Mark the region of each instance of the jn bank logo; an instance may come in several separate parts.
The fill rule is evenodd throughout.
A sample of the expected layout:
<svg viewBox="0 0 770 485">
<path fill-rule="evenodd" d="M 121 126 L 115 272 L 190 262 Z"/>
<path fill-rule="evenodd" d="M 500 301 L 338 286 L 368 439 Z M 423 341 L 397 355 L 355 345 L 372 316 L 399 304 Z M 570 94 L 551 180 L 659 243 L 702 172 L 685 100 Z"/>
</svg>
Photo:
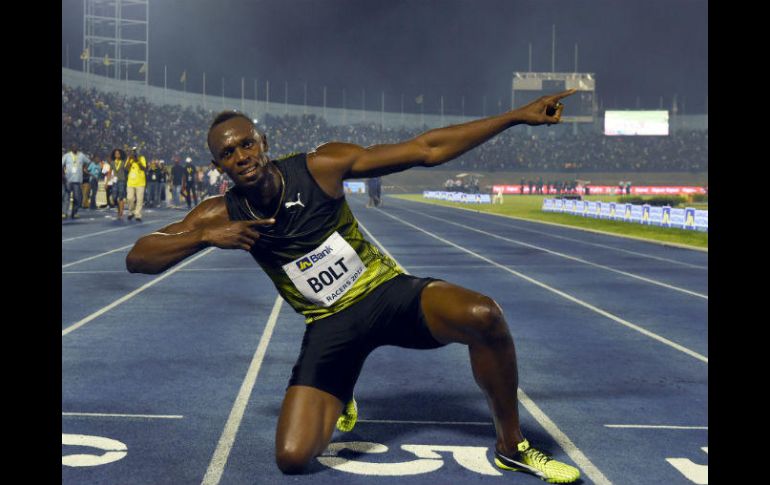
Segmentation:
<svg viewBox="0 0 770 485">
<path fill-rule="evenodd" d="M 303 272 L 312 267 L 313 263 L 310 261 L 309 257 L 304 257 L 304 258 L 297 262 L 296 263 L 297 267 Z"/>
</svg>

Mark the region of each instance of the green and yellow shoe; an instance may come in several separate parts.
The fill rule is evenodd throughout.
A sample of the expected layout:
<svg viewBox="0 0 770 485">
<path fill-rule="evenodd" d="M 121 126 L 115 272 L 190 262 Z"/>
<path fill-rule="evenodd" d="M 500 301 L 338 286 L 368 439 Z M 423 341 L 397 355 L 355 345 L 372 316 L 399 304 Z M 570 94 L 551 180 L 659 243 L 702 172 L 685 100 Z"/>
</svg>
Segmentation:
<svg viewBox="0 0 770 485">
<path fill-rule="evenodd" d="M 357 411 L 357 404 L 354 398 L 350 398 L 352 399 L 347 403 L 342 415 L 338 419 L 336 424 L 336 428 L 340 431 L 344 432 L 348 432 L 352 431 L 356 423 L 358 414 Z"/>
<path fill-rule="evenodd" d="M 496 451 L 495 454 L 495 464 L 500 468 L 504 470 L 515 471 L 520 471 L 533 474 L 550 483 L 568 483 L 576 481 L 580 476 L 580 471 L 576 468 L 566 464 L 554 460 L 538 450 L 530 446 L 526 439 L 517 445 L 518 451 L 514 456 L 508 457 Z"/>
</svg>

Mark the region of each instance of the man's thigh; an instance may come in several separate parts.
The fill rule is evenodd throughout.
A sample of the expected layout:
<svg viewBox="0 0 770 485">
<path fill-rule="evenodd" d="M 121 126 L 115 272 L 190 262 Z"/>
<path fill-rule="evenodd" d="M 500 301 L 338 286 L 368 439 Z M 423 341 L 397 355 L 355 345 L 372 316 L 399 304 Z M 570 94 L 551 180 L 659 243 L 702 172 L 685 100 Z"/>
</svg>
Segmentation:
<svg viewBox="0 0 770 485">
<path fill-rule="evenodd" d="M 501 317 L 501 308 L 490 298 L 477 292 L 443 281 L 434 281 L 424 288 L 421 297 L 421 306 L 428 328 L 436 340 L 443 343 L 458 342 L 467 344 L 473 342 L 483 330 L 481 322 L 488 321 L 491 313 L 498 313 Z"/>
</svg>

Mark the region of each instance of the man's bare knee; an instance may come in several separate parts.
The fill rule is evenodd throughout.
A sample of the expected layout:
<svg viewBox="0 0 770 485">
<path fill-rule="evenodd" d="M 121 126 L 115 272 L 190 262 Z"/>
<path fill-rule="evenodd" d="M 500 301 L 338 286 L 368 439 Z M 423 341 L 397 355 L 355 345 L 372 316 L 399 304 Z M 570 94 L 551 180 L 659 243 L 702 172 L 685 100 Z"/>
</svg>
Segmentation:
<svg viewBox="0 0 770 485">
<path fill-rule="evenodd" d="M 276 463 L 279 469 L 285 474 L 299 474 L 304 472 L 314 457 L 312 453 L 307 450 L 303 450 L 289 447 L 284 447 L 284 448 L 276 450 Z"/>
<path fill-rule="evenodd" d="M 508 341 L 511 337 L 500 306 L 492 299 L 488 297 L 483 297 L 479 302 L 474 304 L 470 311 L 472 316 L 473 326 L 477 337 L 484 343 L 495 343 Z"/>
</svg>

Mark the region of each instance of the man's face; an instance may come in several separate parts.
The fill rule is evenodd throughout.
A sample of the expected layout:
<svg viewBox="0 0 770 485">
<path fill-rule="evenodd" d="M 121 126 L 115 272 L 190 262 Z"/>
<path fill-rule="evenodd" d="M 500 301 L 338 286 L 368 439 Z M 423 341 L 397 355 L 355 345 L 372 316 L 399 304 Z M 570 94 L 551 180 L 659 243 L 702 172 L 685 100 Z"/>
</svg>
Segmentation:
<svg viewBox="0 0 770 485">
<path fill-rule="evenodd" d="M 258 185 L 261 179 L 269 174 L 269 159 L 263 151 L 263 147 L 259 134 L 248 120 L 236 117 L 217 125 L 212 131 L 209 137 L 209 147 L 214 158 L 212 163 L 222 172 L 227 174 L 237 186 L 249 187 Z"/>
<path fill-rule="evenodd" d="M 78 149 L 76 145 L 72 144 L 74 145 L 71 145 L 71 149 L 70 149 L 73 154 L 77 154 L 78 153 Z"/>
</svg>

